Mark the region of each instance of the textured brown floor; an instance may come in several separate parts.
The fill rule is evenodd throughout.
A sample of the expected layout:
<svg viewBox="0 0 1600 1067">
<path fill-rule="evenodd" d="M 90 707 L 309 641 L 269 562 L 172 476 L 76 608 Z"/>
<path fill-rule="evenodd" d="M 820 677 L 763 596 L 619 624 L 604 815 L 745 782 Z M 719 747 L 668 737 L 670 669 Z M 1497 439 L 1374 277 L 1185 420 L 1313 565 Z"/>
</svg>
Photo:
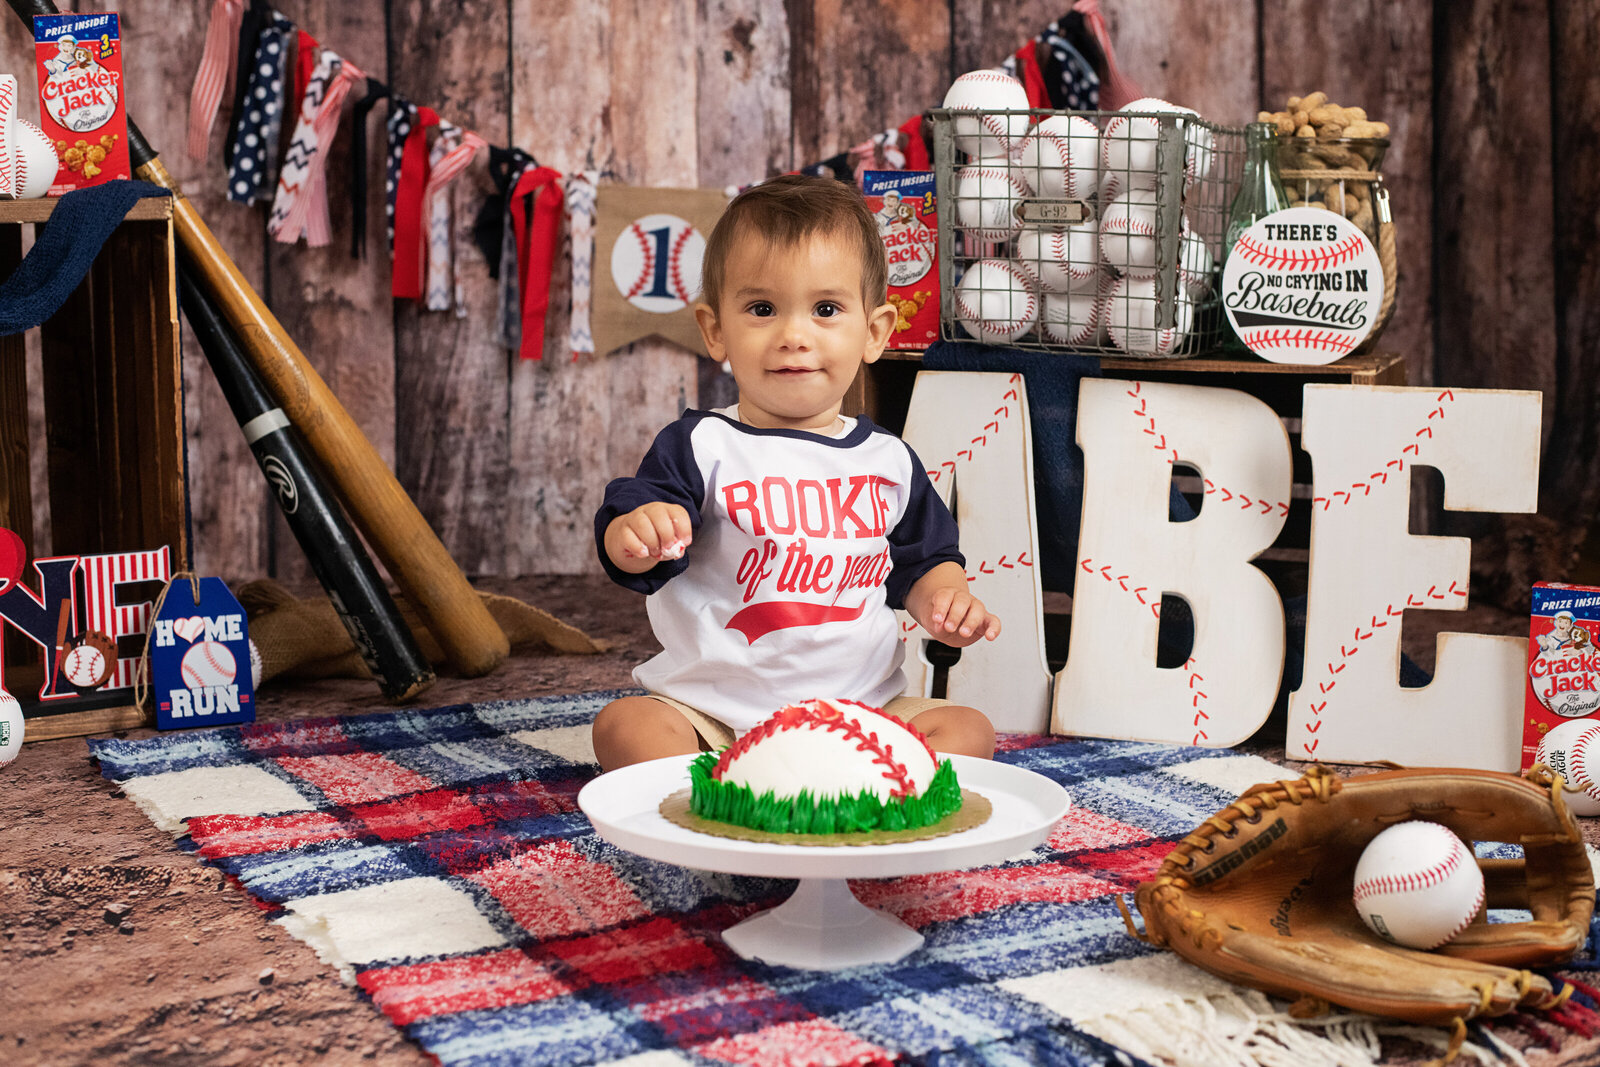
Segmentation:
<svg viewBox="0 0 1600 1067">
<path fill-rule="evenodd" d="M 430 1060 L 301 944 L 263 917 L 244 895 L 174 845 L 90 763 L 82 738 L 29 744 L 18 761 L 0 773 L 0 1064 L 141 1063 L 177 1064 L 426 1063 Z M 641 598 L 600 579 L 538 578 L 481 584 L 483 588 L 520 597 L 615 645 L 604 655 L 581 657 L 519 651 L 488 679 L 443 678 L 418 701 L 425 706 L 629 686 L 629 671 L 658 647 L 648 631 Z M 371 682 L 342 679 L 264 687 L 257 706 L 260 719 L 277 720 L 385 709 Z M 1407 620 L 1407 652 L 1431 665 L 1433 631 L 1443 626 L 1480 633 L 1526 633 L 1526 619 L 1478 608 L 1473 613 L 1421 613 Z M 1594 1043 L 1564 1047 L 1559 1062 L 1588 1062 Z M 1251 746 L 1272 756 L 1270 741 Z"/>
</svg>

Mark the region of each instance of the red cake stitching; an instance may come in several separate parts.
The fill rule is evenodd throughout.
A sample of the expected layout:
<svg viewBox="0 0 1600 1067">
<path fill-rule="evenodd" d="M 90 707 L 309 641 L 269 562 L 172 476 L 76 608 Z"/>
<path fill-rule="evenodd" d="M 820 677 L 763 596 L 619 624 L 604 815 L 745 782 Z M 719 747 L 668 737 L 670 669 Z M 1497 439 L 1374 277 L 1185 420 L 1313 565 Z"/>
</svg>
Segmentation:
<svg viewBox="0 0 1600 1067">
<path fill-rule="evenodd" d="M 764 740 L 781 732 L 807 727 L 820 727 L 829 733 L 840 732 L 846 741 L 856 741 L 856 751 L 870 752 L 873 756 L 872 764 L 883 767 L 882 776 L 896 785 L 890 795 L 895 798 L 914 796 L 914 784 L 904 763 L 894 758 L 892 745 L 880 741 L 876 732 L 864 732 L 859 724 L 840 715 L 825 700 L 813 699 L 800 704 L 788 705 L 748 732 L 725 750 L 713 768 L 710 776 L 717 780 L 722 779 L 730 763 Z M 921 744 L 931 759 L 937 762 L 924 736 L 917 730 L 893 715 L 859 701 L 840 699 L 831 703 L 850 705 L 883 715 L 907 729 Z"/>
</svg>

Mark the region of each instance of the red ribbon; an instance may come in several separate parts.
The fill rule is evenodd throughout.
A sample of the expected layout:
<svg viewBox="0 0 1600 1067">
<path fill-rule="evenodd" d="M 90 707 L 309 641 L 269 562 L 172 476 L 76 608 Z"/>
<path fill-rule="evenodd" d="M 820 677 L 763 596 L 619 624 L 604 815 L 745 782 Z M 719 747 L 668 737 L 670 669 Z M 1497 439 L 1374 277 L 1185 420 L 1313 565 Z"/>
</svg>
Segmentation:
<svg viewBox="0 0 1600 1067">
<path fill-rule="evenodd" d="M 1117 110 L 1144 95 L 1138 85 L 1122 73 L 1117 64 L 1111 42 L 1109 30 L 1098 0 L 1077 0 L 1073 9 L 1083 15 L 1087 26 L 1103 54 L 1105 69 L 1099 95 L 1099 107 L 1104 110 Z"/>
<path fill-rule="evenodd" d="M 1018 70 L 1028 98 L 1030 108 L 1039 109 L 1048 109 L 1052 107 L 1043 74 L 1038 62 L 1036 44 L 1031 41 L 1022 46 L 1015 54 Z"/>
<path fill-rule="evenodd" d="M 295 112 L 291 114 L 285 113 L 283 118 L 287 128 L 292 131 L 298 119 L 298 109 L 305 96 L 307 87 L 321 52 L 321 48 L 317 40 L 304 30 L 297 30 L 297 52 L 295 90 L 292 98 Z"/>
<path fill-rule="evenodd" d="M 526 169 L 508 195 L 518 254 L 518 276 L 522 327 L 519 356 L 525 360 L 542 359 L 550 283 L 558 242 L 563 200 L 561 174 L 549 166 Z M 523 199 L 534 196 L 531 224 Z"/>
<path fill-rule="evenodd" d="M 906 146 L 904 150 L 905 162 L 905 169 L 909 171 L 924 171 L 933 169 L 922 133 L 923 116 L 919 113 L 901 125 L 898 130 L 906 137 Z"/>
<path fill-rule="evenodd" d="M 423 293 L 427 222 L 423 216 L 429 169 L 426 130 L 439 124 L 439 116 L 429 107 L 418 107 L 416 122 L 407 138 L 403 151 L 400 175 L 396 190 L 392 271 L 392 294 L 395 298 L 420 299 Z"/>
</svg>

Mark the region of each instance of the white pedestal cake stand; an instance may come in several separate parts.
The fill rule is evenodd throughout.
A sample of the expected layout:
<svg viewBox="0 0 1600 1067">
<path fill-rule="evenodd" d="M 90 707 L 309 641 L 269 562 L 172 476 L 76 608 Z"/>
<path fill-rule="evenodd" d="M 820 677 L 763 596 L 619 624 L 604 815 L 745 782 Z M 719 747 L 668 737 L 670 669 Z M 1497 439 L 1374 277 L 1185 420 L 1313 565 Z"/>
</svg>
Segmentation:
<svg viewBox="0 0 1600 1067">
<path fill-rule="evenodd" d="M 900 959 L 922 945 L 923 936 L 897 918 L 861 904 L 844 879 L 889 877 L 947 871 L 1002 861 L 1043 844 L 1055 823 L 1069 812 L 1072 800 L 1062 787 L 1033 771 L 971 757 L 951 756 L 962 787 L 984 795 L 994 808 L 984 824 L 955 834 L 926 840 L 863 846 L 802 846 L 743 841 L 696 832 L 667 821 L 657 809 L 662 799 L 689 785 L 688 766 L 692 757 L 673 757 L 630 766 L 600 776 L 582 789 L 576 800 L 603 839 L 646 858 L 716 872 L 801 879 L 796 891 L 783 904 L 746 919 L 723 932 L 726 943 L 743 958 L 806 969 L 833 970 Z"/>
</svg>

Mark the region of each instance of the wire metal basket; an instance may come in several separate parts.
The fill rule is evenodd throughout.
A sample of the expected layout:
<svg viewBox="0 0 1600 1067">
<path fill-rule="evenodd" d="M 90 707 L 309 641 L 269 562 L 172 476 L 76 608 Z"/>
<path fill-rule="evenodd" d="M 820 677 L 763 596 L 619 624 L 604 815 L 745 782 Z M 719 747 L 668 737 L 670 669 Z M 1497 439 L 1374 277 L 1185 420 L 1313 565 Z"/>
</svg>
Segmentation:
<svg viewBox="0 0 1600 1067">
<path fill-rule="evenodd" d="M 1244 129 L 1211 123 L 1189 111 L 975 111 L 940 108 L 931 111 L 938 204 L 942 337 L 1028 349 L 1155 359 L 1191 357 L 1217 349 L 1226 334 L 1218 293 L 1223 236 L 1245 158 Z"/>
</svg>

